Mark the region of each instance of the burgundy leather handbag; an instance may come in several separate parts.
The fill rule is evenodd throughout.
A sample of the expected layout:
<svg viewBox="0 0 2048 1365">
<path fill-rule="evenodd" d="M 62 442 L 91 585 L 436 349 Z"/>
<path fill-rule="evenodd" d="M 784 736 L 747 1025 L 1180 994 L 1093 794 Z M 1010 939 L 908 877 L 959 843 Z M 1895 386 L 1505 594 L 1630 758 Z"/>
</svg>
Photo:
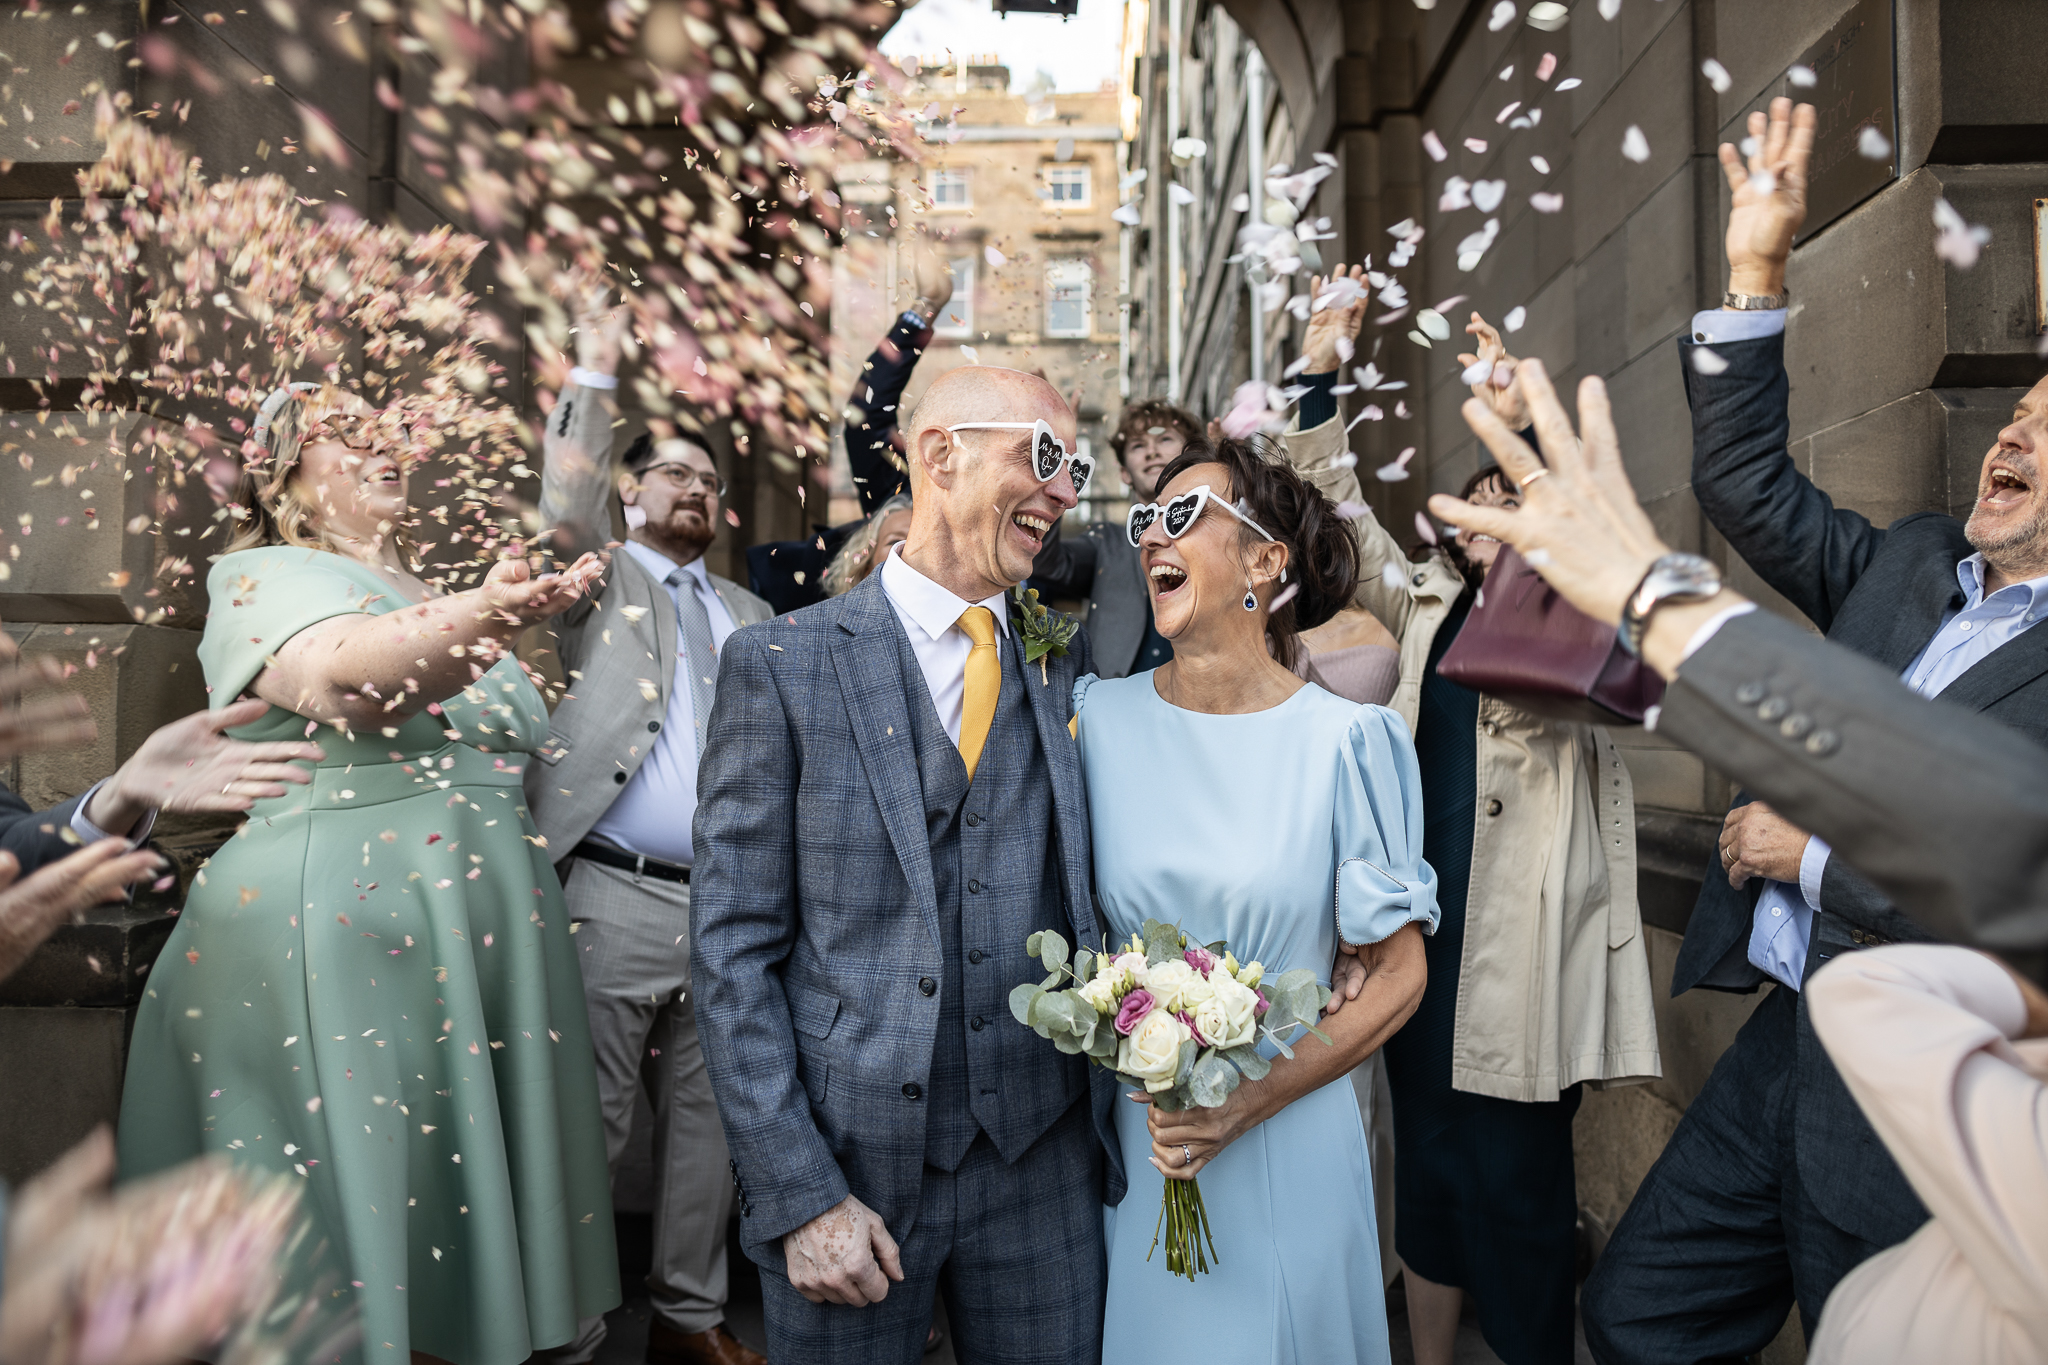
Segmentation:
<svg viewBox="0 0 2048 1365">
<path fill-rule="evenodd" d="M 1616 630 L 1577 611 L 1509 546 L 1503 543 L 1460 633 L 1439 662 L 1439 673 L 1445 678 L 1546 718 L 1603 725 L 1637 725 L 1663 695 L 1664 679 L 1620 646 Z"/>
</svg>

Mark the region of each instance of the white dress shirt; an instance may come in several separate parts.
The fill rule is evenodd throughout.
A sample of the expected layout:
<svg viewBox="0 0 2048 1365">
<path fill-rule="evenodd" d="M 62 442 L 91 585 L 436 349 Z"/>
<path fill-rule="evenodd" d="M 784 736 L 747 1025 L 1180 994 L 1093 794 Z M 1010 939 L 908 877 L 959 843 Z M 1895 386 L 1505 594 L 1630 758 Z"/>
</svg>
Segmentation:
<svg viewBox="0 0 2048 1365">
<path fill-rule="evenodd" d="M 680 671 L 692 667 L 679 620 L 676 629 L 676 657 L 670 669 L 669 696 L 665 719 L 640 766 L 590 833 L 630 852 L 684 866 L 691 866 L 698 762 L 692 689 Z M 634 540 L 623 548 L 666 588 L 679 609 L 681 591 L 694 591 L 706 608 L 715 648 L 721 648 L 737 626 L 711 582 L 701 557 L 682 567 L 663 554 Z M 716 677 L 716 659 L 701 662 L 707 674 Z"/>
<path fill-rule="evenodd" d="M 987 607 L 996 619 L 998 659 L 1008 632 L 1006 600 L 1001 592 L 978 603 L 969 603 L 907 564 L 902 557 L 900 543 L 892 548 L 880 571 L 883 587 L 908 637 L 923 674 L 934 707 L 950 739 L 958 746 L 964 705 L 965 667 L 974 642 L 958 625 L 959 616 L 974 604 Z"/>
</svg>

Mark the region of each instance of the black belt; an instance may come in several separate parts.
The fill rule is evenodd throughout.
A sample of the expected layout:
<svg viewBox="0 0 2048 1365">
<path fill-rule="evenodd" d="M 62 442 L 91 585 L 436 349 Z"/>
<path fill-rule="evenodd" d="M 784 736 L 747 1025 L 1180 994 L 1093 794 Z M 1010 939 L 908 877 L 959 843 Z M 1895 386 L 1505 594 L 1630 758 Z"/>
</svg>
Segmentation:
<svg viewBox="0 0 2048 1365">
<path fill-rule="evenodd" d="M 632 873 L 637 877 L 649 877 L 688 885 L 690 881 L 690 868 L 663 860 L 626 852 L 617 848 L 586 839 L 574 848 L 570 857 L 588 860 Z"/>
</svg>

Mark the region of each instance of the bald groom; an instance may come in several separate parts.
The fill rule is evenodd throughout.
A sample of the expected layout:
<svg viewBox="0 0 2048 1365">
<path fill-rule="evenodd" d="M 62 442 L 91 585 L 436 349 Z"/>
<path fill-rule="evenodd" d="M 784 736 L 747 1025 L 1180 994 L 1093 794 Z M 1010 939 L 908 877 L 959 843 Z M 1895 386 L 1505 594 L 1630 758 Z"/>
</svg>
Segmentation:
<svg viewBox="0 0 2048 1365">
<path fill-rule="evenodd" d="M 876 572 L 847 594 L 733 635 L 724 652 L 699 787 L 691 925 L 703 1047 L 731 1152 L 746 1252 L 761 1266 L 771 1360 L 917 1363 L 936 1291 L 945 1294 L 959 1359 L 972 1365 L 1098 1365 L 1105 1279 L 1101 1205 L 1123 1196 L 1108 1120 L 1115 1089 L 1107 1073 L 1060 1053 L 1010 1016 L 1008 991 L 1035 969 L 1022 944 L 1037 929 L 1095 941 L 1087 815 L 1070 723 L 1074 679 L 1087 670 L 1085 638 L 1027 671 L 1009 620 L 1007 592 L 1029 573 L 1047 530 L 1077 501 L 1073 414 L 1045 381 L 1014 371 L 967 366 L 934 381 L 907 428 L 914 507 L 910 536 Z"/>
</svg>

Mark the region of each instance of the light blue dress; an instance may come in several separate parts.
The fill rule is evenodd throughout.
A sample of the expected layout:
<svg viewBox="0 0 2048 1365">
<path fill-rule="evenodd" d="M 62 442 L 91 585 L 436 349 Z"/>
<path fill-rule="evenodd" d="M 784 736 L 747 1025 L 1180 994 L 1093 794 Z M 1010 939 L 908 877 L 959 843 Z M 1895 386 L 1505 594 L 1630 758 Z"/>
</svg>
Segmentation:
<svg viewBox="0 0 2048 1365">
<path fill-rule="evenodd" d="M 1117 680 L 1082 677 L 1074 690 L 1079 742 L 1090 811 L 1098 899 L 1114 935 L 1124 940 L 1149 917 L 1180 924 L 1195 943 L 1225 940 L 1242 961 L 1261 961 L 1270 975 L 1307 966 L 1327 984 L 1340 928 L 1351 943 L 1379 942 L 1412 920 L 1434 930 L 1435 876 L 1423 861 L 1419 773 L 1409 733 L 1394 711 L 1343 700 L 1311 684 L 1263 713 L 1216 715 L 1185 711 L 1159 699 L 1149 672 Z M 1104 1209 L 1109 1275 L 1103 1361 L 1117 1365 L 1156 1361 L 1387 1362 L 1389 1347 L 1366 1138 L 1350 1081 L 1341 1076 L 1235 1140 L 1199 1176 L 1219 1260 L 1192 1284 L 1167 1272 L 1163 1249 L 1148 1258 L 1163 1196 L 1163 1176 L 1152 1166 L 1144 1106 L 1120 1101 L 1115 1118 L 1130 1187 L 1121 1206 Z"/>
</svg>

